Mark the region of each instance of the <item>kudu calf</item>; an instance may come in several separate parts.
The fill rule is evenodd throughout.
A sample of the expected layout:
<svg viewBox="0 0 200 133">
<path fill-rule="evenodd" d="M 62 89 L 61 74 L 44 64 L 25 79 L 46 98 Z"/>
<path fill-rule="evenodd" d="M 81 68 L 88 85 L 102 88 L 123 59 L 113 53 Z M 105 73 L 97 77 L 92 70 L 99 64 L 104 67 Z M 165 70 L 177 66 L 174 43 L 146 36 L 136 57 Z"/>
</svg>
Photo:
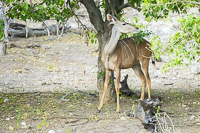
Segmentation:
<svg viewBox="0 0 200 133">
<path fill-rule="evenodd" d="M 123 69 L 132 68 L 140 79 L 141 79 L 142 83 L 142 90 L 140 99 L 143 100 L 146 86 L 146 81 L 148 85 L 148 98 L 151 98 L 151 93 L 150 89 L 151 87 L 151 83 L 148 71 L 149 61 L 152 54 L 152 52 L 148 50 L 150 45 L 150 43 L 145 40 L 139 44 L 137 45 L 133 38 L 127 38 L 120 40 L 119 39 L 121 33 L 134 33 L 138 32 L 138 28 L 129 24 L 125 22 L 120 21 L 113 16 L 109 14 L 107 16 L 107 20 L 110 21 L 110 24 L 113 24 L 112 30 L 111 37 L 106 43 L 102 52 L 102 56 L 101 59 L 106 69 L 104 88 L 101 100 L 97 112 L 100 112 L 101 108 L 102 108 L 105 95 L 108 86 L 110 75 L 111 70 L 115 71 L 116 73 L 116 83 L 115 87 L 117 98 L 117 110 L 115 111 L 119 112 L 120 111 L 119 100 L 119 93 L 120 73 L 121 69 Z"/>
</svg>

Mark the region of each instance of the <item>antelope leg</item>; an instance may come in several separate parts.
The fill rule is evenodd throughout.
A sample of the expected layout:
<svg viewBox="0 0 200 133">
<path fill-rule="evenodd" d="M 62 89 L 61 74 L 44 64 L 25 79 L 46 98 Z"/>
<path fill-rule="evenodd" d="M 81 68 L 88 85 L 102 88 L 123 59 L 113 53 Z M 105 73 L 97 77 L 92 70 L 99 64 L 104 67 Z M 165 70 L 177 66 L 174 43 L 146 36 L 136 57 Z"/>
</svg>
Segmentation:
<svg viewBox="0 0 200 133">
<path fill-rule="evenodd" d="M 103 93 L 101 99 L 98 109 L 97 113 L 98 112 L 100 112 L 101 108 L 102 108 L 105 96 L 106 91 L 108 87 L 108 85 L 110 78 L 110 71 L 108 70 L 106 70 L 105 80 L 104 85 Z"/>
<path fill-rule="evenodd" d="M 116 112 L 120 112 L 120 108 L 119 99 L 119 90 L 120 76 L 120 69 L 116 71 L 116 84 L 115 88 L 117 97 L 117 108 Z"/>
<path fill-rule="evenodd" d="M 141 68 L 141 66 L 138 62 L 138 64 L 132 67 L 132 68 L 136 74 L 140 79 L 142 83 L 142 88 L 141 95 L 140 99 L 143 100 L 144 100 L 144 96 L 146 85 L 146 80 L 143 72 Z"/>
<path fill-rule="evenodd" d="M 151 98 L 151 82 L 148 70 L 149 63 L 149 59 L 147 60 L 143 60 L 142 64 L 142 68 L 147 82 L 148 88 L 148 98 Z"/>
</svg>

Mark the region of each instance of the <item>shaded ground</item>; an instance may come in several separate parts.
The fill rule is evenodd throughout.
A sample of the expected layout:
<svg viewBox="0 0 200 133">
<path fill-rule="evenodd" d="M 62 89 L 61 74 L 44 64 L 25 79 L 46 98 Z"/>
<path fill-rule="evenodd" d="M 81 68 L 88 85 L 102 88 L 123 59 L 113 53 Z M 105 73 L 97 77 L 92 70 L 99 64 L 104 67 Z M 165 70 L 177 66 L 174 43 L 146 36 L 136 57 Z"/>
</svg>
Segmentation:
<svg viewBox="0 0 200 133">
<path fill-rule="evenodd" d="M 113 133 L 117 132 L 136 133 L 140 132 L 143 133 L 148 131 L 144 130 L 140 120 L 136 119 L 133 117 L 127 117 L 127 114 L 134 111 L 137 106 L 137 98 L 129 98 L 121 96 L 120 102 L 121 108 L 121 113 L 119 114 L 115 112 L 116 103 L 112 102 L 108 104 L 105 104 L 101 112 L 102 113 L 97 114 L 96 111 L 98 104 L 98 94 L 95 92 L 74 92 L 69 94 L 66 98 L 67 101 L 61 101 L 61 98 L 66 94 L 58 93 L 35 93 L 9 94 L 1 93 L 0 96 L 1 113 L 0 114 L 0 133 L 8 132 L 13 129 L 16 132 L 47 132 L 51 130 L 54 130 L 59 133 L 64 133 L 66 132 L 71 133 L 75 132 L 77 133 L 82 132 L 89 133 L 87 132 L 96 133 Z M 171 89 L 171 91 L 162 92 L 158 95 L 162 96 L 165 95 L 161 109 L 166 111 L 172 120 L 176 130 L 182 133 L 194 133 L 200 131 L 200 118 L 196 119 L 199 115 L 199 109 L 200 105 L 199 100 L 200 93 L 184 93 L 178 92 L 174 93 Z M 4 103 L 3 100 L 7 98 L 9 101 Z M 24 127 L 22 124 L 24 121 L 26 124 Z"/>
<path fill-rule="evenodd" d="M 128 118 L 126 114 L 133 111 L 137 106 L 137 98 L 132 99 L 121 96 L 120 100 L 121 112 L 120 114 L 115 113 L 116 103 L 104 104 L 101 114 L 96 114 L 96 110 L 98 105 L 98 95 L 96 86 L 97 66 L 97 53 L 92 51 L 98 46 L 89 44 L 85 44 L 85 39 L 74 34 L 67 34 L 59 40 L 53 40 L 45 41 L 48 37 L 38 37 L 33 44 L 34 38 L 24 39 L 15 39 L 11 42 L 14 46 L 9 45 L 8 54 L 0 58 L 0 92 L 2 92 L 0 95 L 0 132 L 8 132 L 12 130 L 16 132 L 49 132 L 51 129 L 61 133 L 70 132 L 89 132 L 93 133 L 112 132 L 129 132 L 134 133 L 142 132 L 147 132 L 143 127 L 140 120 L 133 118 Z M 173 121 L 175 128 L 181 132 L 186 133 L 190 132 L 194 133 L 200 131 L 200 112 L 199 107 L 200 91 L 198 88 L 199 76 L 191 73 L 190 67 L 181 72 L 178 68 L 169 70 L 167 75 L 161 73 L 162 67 L 164 63 L 160 62 L 156 62 L 156 69 L 150 64 L 150 73 L 152 81 L 152 94 L 163 97 L 163 104 L 161 109 L 167 112 L 167 113 Z M 131 69 L 122 71 L 122 80 L 124 75 L 129 74 L 129 87 L 134 91 L 140 92 L 141 82 Z M 65 102 L 61 101 L 62 96 L 69 92 L 77 91 L 78 89 L 85 92 L 74 93 L 68 97 L 69 101 Z M 26 122 L 26 127 L 22 127 L 23 122 Z M 4 102 L 5 99 L 9 99 L 9 101 Z M 96 95 L 89 95 L 90 92 Z"/>
<path fill-rule="evenodd" d="M 131 111 L 132 104 L 131 99 L 122 99 L 122 105 L 121 103 L 122 110 L 122 114 L 115 113 L 115 104 L 113 103 L 105 105 L 100 114 L 96 114 L 96 108 L 98 104 L 98 99 L 97 94 L 93 93 L 93 96 L 87 92 L 79 92 L 68 95 L 67 99 L 70 101 L 66 102 L 62 102 L 61 99 L 64 94 L 39 93 L 17 94 L 1 94 L 1 99 L 6 97 L 10 99 L 10 102 L 1 104 L 1 109 L 3 113 L 0 118 L 1 120 L 0 125 L 3 131 L 8 131 L 9 126 L 15 127 L 15 131 L 22 132 L 22 131 L 39 132 L 46 132 L 52 129 L 58 132 L 88 132 L 123 132 L 121 131 L 130 132 L 137 132 L 144 129 L 141 125 L 140 121 L 132 118 L 127 118 L 125 113 Z M 22 130 L 22 126 L 21 124 L 23 121 L 26 122 L 27 126 L 29 125 L 28 129 Z M 4 120 L 9 117 L 12 120 Z"/>
</svg>

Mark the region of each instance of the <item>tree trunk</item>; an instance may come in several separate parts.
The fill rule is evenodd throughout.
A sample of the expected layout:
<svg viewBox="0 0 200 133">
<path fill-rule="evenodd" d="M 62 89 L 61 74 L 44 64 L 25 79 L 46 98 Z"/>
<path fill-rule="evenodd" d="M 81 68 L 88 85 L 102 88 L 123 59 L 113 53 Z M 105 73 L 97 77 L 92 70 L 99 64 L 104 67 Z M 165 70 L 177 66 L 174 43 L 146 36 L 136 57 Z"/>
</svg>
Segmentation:
<svg viewBox="0 0 200 133">
<path fill-rule="evenodd" d="M 109 36 L 109 32 L 111 28 L 110 24 L 109 26 L 106 19 L 105 23 L 102 18 L 101 11 L 96 6 L 94 0 L 80 0 L 80 1 L 86 8 L 89 15 L 90 20 L 91 22 L 94 26 L 97 31 L 97 36 L 99 43 L 99 49 L 98 66 L 98 74 L 104 71 L 105 73 L 105 68 L 102 62 L 101 61 L 101 54 L 105 43 L 106 43 Z M 114 87 L 113 83 L 109 83 L 107 91 L 105 97 L 104 102 L 106 102 L 111 100 L 115 97 L 113 97 L 115 90 L 114 92 Z M 101 99 L 104 85 L 104 78 L 102 75 L 101 78 L 97 80 L 97 87 L 99 90 L 99 99 Z M 111 78 L 114 79 L 113 76 Z M 113 75 L 113 73 L 111 74 Z"/>
<path fill-rule="evenodd" d="M 8 41 L 7 37 L 8 39 L 8 24 L 6 18 L 6 14 L 5 16 L 6 12 L 4 6 L 2 9 L 2 18 L 4 22 L 4 37 L 2 38 L 0 38 L 1 39 L 0 42 L 0 56 L 2 56 L 6 54 L 6 44 Z"/>
</svg>

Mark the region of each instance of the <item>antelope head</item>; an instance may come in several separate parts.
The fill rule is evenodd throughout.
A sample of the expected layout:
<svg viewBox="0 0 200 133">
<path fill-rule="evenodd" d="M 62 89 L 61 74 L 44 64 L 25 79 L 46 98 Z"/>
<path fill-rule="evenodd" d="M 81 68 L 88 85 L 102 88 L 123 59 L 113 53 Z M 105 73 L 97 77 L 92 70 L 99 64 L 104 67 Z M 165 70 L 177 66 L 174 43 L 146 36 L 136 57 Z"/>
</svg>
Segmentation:
<svg viewBox="0 0 200 133">
<path fill-rule="evenodd" d="M 129 23 L 124 22 L 119 20 L 115 17 L 109 14 L 107 14 L 107 20 L 111 23 L 109 24 L 113 24 L 114 25 L 113 29 L 114 27 L 121 33 L 137 33 L 139 29 L 139 28 L 129 24 Z"/>
</svg>

